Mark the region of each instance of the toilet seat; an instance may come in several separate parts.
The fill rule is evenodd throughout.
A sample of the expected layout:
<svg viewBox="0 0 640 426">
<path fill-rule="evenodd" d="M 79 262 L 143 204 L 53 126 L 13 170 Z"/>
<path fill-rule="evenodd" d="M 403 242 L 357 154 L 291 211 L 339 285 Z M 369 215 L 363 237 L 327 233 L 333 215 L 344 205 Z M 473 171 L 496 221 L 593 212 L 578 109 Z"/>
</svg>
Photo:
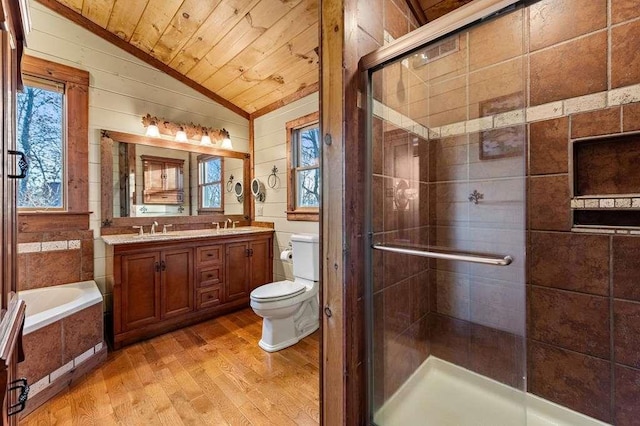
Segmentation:
<svg viewBox="0 0 640 426">
<path fill-rule="evenodd" d="M 287 280 L 263 285 L 253 290 L 250 295 L 251 299 L 258 302 L 276 301 L 288 299 L 304 293 L 307 288 L 302 284 Z"/>
</svg>

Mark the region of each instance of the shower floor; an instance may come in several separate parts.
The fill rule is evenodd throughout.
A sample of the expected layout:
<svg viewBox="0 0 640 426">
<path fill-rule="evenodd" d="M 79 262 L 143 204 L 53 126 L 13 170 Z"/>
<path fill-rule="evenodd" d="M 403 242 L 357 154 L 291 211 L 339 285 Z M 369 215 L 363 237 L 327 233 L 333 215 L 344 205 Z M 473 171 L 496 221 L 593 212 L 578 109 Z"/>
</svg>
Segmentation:
<svg viewBox="0 0 640 426">
<path fill-rule="evenodd" d="M 383 406 L 375 415 L 374 420 L 378 426 L 515 426 L 519 425 L 536 426 L 602 426 L 606 424 L 530 394 L 525 393 L 435 357 L 430 356 L 408 380 Z"/>
</svg>

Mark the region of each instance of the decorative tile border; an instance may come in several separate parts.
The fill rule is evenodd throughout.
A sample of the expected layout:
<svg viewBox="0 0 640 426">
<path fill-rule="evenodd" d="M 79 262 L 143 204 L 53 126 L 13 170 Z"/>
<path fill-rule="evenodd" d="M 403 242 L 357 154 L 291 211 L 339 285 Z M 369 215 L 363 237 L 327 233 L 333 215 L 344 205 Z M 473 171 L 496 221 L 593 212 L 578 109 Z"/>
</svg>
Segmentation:
<svg viewBox="0 0 640 426">
<path fill-rule="evenodd" d="M 437 139 L 441 137 L 453 136 L 528 123 L 560 117 L 580 112 L 590 111 L 635 102 L 640 102 L 640 84 L 637 84 L 607 91 L 553 102 L 522 109 L 518 109 L 476 119 L 457 122 L 437 127 L 429 128 L 402 114 L 376 100 L 373 103 L 373 114 L 378 117 L 425 139 Z"/>
<path fill-rule="evenodd" d="M 37 242 L 25 243 L 18 243 L 18 254 L 29 253 L 44 252 L 66 250 L 76 250 L 81 248 L 81 240 L 62 240 L 58 241 Z"/>
<path fill-rule="evenodd" d="M 585 209 L 640 209 L 640 193 L 636 196 L 629 196 L 613 197 L 609 196 L 605 197 L 574 197 L 571 201 L 571 208 L 580 210 Z"/>
</svg>

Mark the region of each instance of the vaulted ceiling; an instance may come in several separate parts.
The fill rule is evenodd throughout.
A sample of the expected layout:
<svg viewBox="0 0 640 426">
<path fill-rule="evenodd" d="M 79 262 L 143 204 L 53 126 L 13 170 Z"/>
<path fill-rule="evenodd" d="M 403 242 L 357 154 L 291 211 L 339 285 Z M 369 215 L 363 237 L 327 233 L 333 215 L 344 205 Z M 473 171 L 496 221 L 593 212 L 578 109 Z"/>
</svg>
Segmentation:
<svg viewBox="0 0 640 426">
<path fill-rule="evenodd" d="M 259 110 L 317 90 L 319 77 L 319 64 L 318 0 L 36 0 L 41 3 L 181 81 L 227 107 L 246 117 Z M 467 3 L 472 0 L 405 0 L 420 24 L 426 23 Z"/>
<path fill-rule="evenodd" d="M 100 31 L 131 53 L 149 62 L 226 106 L 246 115 L 296 93 L 318 87 L 318 0 L 38 0 L 42 3 L 94 32 Z"/>
</svg>

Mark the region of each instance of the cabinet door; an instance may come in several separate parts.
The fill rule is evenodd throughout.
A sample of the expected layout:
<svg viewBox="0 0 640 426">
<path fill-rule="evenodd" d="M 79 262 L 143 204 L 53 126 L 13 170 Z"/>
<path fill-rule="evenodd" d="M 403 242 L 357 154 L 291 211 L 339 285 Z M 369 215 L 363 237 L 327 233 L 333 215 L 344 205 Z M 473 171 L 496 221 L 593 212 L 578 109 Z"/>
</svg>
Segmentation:
<svg viewBox="0 0 640 426">
<path fill-rule="evenodd" d="M 250 243 L 250 261 L 251 265 L 250 270 L 250 291 L 262 285 L 272 281 L 270 247 L 270 240 L 258 240 Z"/>
<path fill-rule="evenodd" d="M 145 192 L 150 191 L 148 192 L 161 191 L 164 189 L 164 165 L 162 162 L 149 160 L 144 160 L 144 188 Z"/>
<path fill-rule="evenodd" d="M 194 290 L 193 267 L 193 249 L 186 249 L 166 250 L 161 252 L 162 287 L 162 318 L 168 318 L 194 311 Z"/>
<path fill-rule="evenodd" d="M 240 242 L 236 243 L 230 243 L 226 245 L 226 259 L 227 271 L 224 301 L 226 302 L 249 296 L 249 276 L 250 276 L 248 256 L 249 252 L 249 244 L 245 242 Z"/>
<path fill-rule="evenodd" d="M 123 255 L 121 259 L 121 284 L 122 306 L 121 318 L 123 329 L 127 331 L 150 324 L 155 323 L 161 319 L 160 296 L 160 252 L 151 252 L 141 254 Z"/>
<path fill-rule="evenodd" d="M 165 190 L 183 190 L 183 168 L 181 164 L 166 162 L 165 165 Z"/>
</svg>

